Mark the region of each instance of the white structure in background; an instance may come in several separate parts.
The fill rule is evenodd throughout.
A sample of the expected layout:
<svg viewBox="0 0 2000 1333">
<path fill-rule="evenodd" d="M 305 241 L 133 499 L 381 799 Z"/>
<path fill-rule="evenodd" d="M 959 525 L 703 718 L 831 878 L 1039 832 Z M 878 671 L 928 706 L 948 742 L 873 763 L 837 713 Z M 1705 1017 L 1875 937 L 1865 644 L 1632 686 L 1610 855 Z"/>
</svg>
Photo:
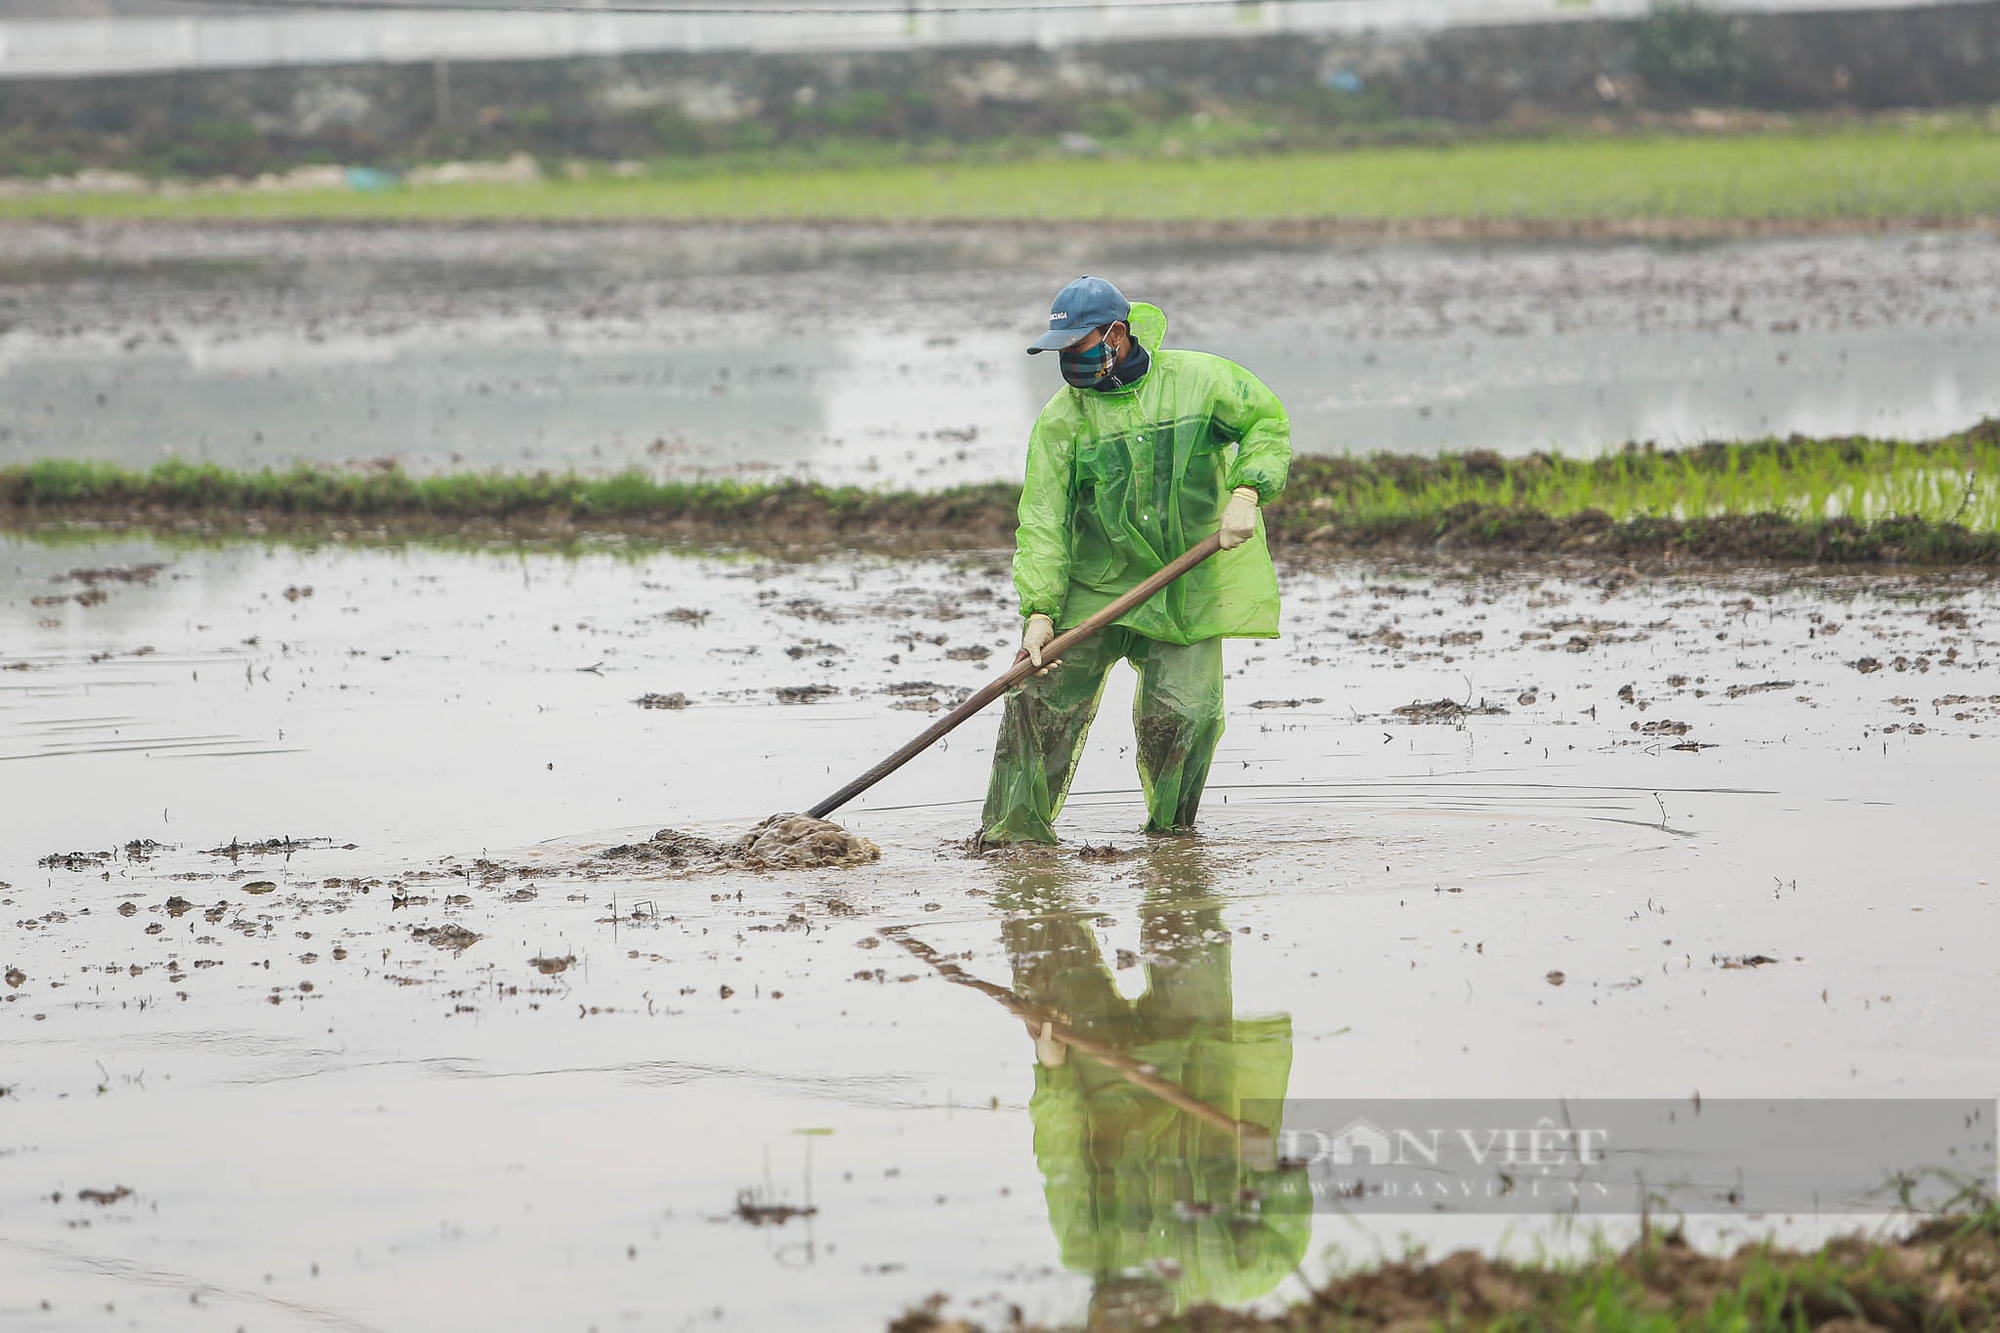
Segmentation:
<svg viewBox="0 0 2000 1333">
<path fill-rule="evenodd" d="M 540 59 L 650 52 L 720 50 L 794 52 L 996 46 L 1060 47 L 1126 40 L 1405 29 L 1639 16 L 1651 0 L 1101 0 L 968 0 L 960 4 L 895 3 L 891 0 L 774 0 L 765 8 L 735 0 L 684 0 L 679 12 L 642 13 L 479 10 L 313 11 L 78 19 L 0 19 L 0 77 L 61 77 L 298 65 Z M 1798 11 L 1914 5 L 1932 0 L 1708 0 L 1716 8 L 1743 11 Z"/>
</svg>

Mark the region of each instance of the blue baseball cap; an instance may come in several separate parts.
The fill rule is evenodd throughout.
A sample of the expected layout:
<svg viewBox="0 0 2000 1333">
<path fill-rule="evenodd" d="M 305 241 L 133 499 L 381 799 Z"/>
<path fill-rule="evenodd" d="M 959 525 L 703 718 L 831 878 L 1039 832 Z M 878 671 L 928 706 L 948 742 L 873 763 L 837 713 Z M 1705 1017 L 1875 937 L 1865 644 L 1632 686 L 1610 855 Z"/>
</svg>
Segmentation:
<svg viewBox="0 0 2000 1333">
<path fill-rule="evenodd" d="M 1052 304 L 1048 331 L 1027 348 L 1029 354 L 1064 349 L 1083 339 L 1094 329 L 1128 319 L 1132 305 L 1111 282 L 1097 277 L 1083 276 L 1070 283 L 1060 291 Z"/>
</svg>

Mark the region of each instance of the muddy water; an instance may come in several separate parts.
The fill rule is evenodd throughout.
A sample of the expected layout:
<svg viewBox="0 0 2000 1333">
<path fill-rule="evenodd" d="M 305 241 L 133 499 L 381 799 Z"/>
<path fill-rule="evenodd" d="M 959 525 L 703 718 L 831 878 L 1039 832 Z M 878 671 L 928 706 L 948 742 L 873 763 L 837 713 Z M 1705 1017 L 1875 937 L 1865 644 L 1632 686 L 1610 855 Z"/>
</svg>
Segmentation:
<svg viewBox="0 0 2000 1333">
<path fill-rule="evenodd" d="M 2000 411 L 2000 238 L 1982 233 L 1737 242 L 1694 246 L 1462 246 L 1202 244 L 1136 232 L 1115 238 L 1011 228 L 593 227 L 480 228 L 78 227 L 15 223 L 0 227 L 0 463 L 60 455 L 144 465 L 172 456 L 235 465 L 394 459 L 411 468 L 641 468 L 660 476 L 804 474 L 832 481 L 928 486 L 1017 476 L 1026 427 L 1057 382 L 1053 365 L 1021 355 L 1055 286 L 1080 268 L 1108 273 L 1169 310 L 1175 344 L 1215 350 L 1257 368 L 1289 403 L 1302 451 L 1556 450 L 1587 454 L 1632 438 L 1670 444 L 1795 432 L 1935 436 Z"/>
<path fill-rule="evenodd" d="M 669 824 L 721 839 L 826 793 L 1001 666 L 1014 632 L 998 561 L 772 563 L 694 554 L 468 555 L 423 551 L 0 545 L 0 903 L 7 911 L 0 1306 L 7 1328 L 87 1328 L 117 1315 L 150 1328 L 868 1327 L 937 1289 L 974 1316 L 1078 1317 L 1090 1295 L 1060 1161 L 1036 1158 L 1035 1048 L 1019 1019 L 900 948 L 896 928 L 988 982 L 1014 987 L 1060 957 L 1130 1001 L 1181 962 L 1219 1019 L 1286 1016 L 1289 1096 L 1987 1094 L 2000 1023 L 1990 943 L 2000 919 L 1984 782 L 2000 724 L 2000 597 L 1982 582 L 1416 574 L 1353 566 L 1287 571 L 1287 638 L 1229 648 L 1229 721 L 1196 841 L 1149 843 L 1131 769 L 1130 676 L 1115 677 L 1052 857 L 968 858 L 993 725 L 979 720 L 840 815 L 884 854 L 862 869 L 683 876 L 611 854 Z M 1317 1217 L 1305 1270 L 1324 1252 L 1500 1239 L 1489 1219 L 1349 1219 Z M 1282 1273 L 1240 1273 L 1233 1294 L 1286 1296 Z"/>
</svg>

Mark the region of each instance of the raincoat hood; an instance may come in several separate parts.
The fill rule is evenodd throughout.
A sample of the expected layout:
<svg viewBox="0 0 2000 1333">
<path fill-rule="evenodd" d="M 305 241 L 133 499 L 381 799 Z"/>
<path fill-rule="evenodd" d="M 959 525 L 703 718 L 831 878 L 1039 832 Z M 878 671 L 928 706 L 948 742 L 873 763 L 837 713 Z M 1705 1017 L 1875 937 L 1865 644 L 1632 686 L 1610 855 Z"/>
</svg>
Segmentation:
<svg viewBox="0 0 2000 1333">
<path fill-rule="evenodd" d="M 1121 384 L 1114 380 L 1110 386 L 1100 383 L 1087 386 L 1089 392 L 1113 395 L 1131 390 L 1150 373 L 1150 357 L 1163 343 L 1166 327 L 1164 314 L 1157 306 L 1133 302 L 1126 321 L 1137 349 L 1118 360 L 1114 368 L 1115 374 L 1131 374 L 1131 382 Z M 1072 383 L 1073 388 L 1085 388 Z"/>
<path fill-rule="evenodd" d="M 1167 329 L 1166 316 L 1160 307 L 1148 303 L 1134 302 L 1127 323 L 1133 335 L 1149 353 L 1158 352 L 1163 347 Z"/>
</svg>

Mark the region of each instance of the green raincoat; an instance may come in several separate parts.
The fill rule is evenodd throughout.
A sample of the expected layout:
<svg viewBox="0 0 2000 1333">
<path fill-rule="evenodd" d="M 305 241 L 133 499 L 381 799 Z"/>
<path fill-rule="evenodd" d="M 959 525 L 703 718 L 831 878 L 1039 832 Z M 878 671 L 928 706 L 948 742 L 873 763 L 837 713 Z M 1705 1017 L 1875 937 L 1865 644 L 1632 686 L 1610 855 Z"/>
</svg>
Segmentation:
<svg viewBox="0 0 2000 1333">
<path fill-rule="evenodd" d="M 1108 393 L 1064 387 L 1044 408 L 1031 435 L 1013 570 L 1023 615 L 1046 614 L 1061 628 L 1074 626 L 1214 532 L 1234 488 L 1250 485 L 1265 502 L 1283 489 L 1290 458 L 1289 421 L 1278 399 L 1248 371 L 1212 354 L 1160 348 L 1166 319 L 1155 306 L 1134 304 L 1129 325 L 1152 362 L 1136 385 Z M 1054 822 L 1062 808 L 1109 670 L 1121 658 L 1141 673 L 1135 707 L 1136 757 L 1153 832 L 1192 827 L 1224 721 L 1222 637 L 1275 637 L 1279 622 L 1279 593 L 1260 518 L 1254 538 L 1206 561 L 1094 638 L 1067 651 L 1060 670 L 1029 678 L 1007 694 L 980 835 L 986 843 L 1055 842 Z"/>
<path fill-rule="evenodd" d="M 1151 367 L 1135 386 L 1107 393 L 1064 386 L 1042 410 L 1030 438 L 1013 571 L 1023 616 L 1048 614 L 1060 630 L 1078 623 L 1218 529 L 1223 508 L 1236 486 L 1251 486 L 1266 504 L 1284 488 L 1291 453 L 1289 419 L 1277 397 L 1253 375 L 1223 357 L 1163 347 L 1166 317 L 1156 306 L 1134 303 L 1128 324 L 1151 357 Z M 1215 637 L 1276 637 L 1280 597 L 1260 518 L 1257 536 L 1233 550 L 1220 553 L 1117 622 L 1151 640 L 1184 645 Z"/>
</svg>

